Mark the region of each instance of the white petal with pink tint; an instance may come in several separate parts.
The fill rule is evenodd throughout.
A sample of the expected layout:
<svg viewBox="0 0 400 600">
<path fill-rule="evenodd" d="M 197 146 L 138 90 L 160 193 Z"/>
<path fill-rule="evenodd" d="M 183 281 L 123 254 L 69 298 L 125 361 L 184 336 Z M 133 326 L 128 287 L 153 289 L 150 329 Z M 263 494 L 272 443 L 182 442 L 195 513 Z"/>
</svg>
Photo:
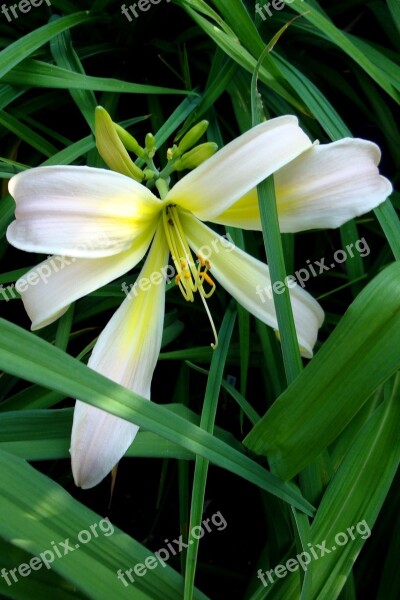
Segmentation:
<svg viewBox="0 0 400 600">
<path fill-rule="evenodd" d="M 178 205 L 194 214 L 201 220 L 211 220 L 225 210 L 255 186 L 278 169 L 293 160 L 313 144 L 299 126 L 297 118 L 291 115 L 272 119 L 253 128 L 231 142 L 202 164 L 188 174 L 175 185 L 166 197 L 166 201 Z"/>
<path fill-rule="evenodd" d="M 295 232 L 318 228 L 336 228 L 353 218 L 369 212 L 387 199 L 392 192 L 392 186 L 389 180 L 379 174 L 378 166 L 381 156 L 379 147 L 371 142 L 359 139 L 348 138 L 326 145 L 317 145 L 297 159 L 276 173 L 276 183 L 279 215 L 282 232 Z"/>
<path fill-rule="evenodd" d="M 30 169 L 13 177 L 9 183 L 9 190 L 16 202 L 15 220 L 10 225 L 7 232 L 7 240 L 14 246 L 25 251 L 88 258 L 111 256 L 129 248 L 136 237 L 155 220 L 162 207 L 160 200 L 146 187 L 123 175 L 102 169 L 73 166 L 55 166 Z"/>
<path fill-rule="evenodd" d="M 282 232 L 297 232 L 317 228 L 336 228 L 353 218 L 368 212 L 386 200 L 392 192 L 392 186 L 389 180 L 379 174 L 380 149 L 374 144 L 364 140 L 347 138 L 330 144 L 313 146 L 292 162 L 277 171 L 274 175 L 280 227 Z M 212 220 L 217 223 L 253 230 L 261 230 L 257 192 L 254 188 L 237 202 Z"/>
<path fill-rule="evenodd" d="M 150 385 L 160 350 L 163 328 L 165 293 L 165 278 L 157 284 L 152 284 L 146 291 L 139 285 L 131 297 L 126 299 L 100 335 L 88 364 L 94 370 L 117 382 L 145 398 L 150 399 Z M 85 489 L 95 486 L 108 474 L 124 454 L 136 436 L 138 426 L 78 400 L 75 407 L 71 442 L 71 453 L 72 467 L 75 483 Z M 148 257 L 138 279 L 150 278 L 153 273 L 160 273 L 168 261 L 168 250 L 162 226 L 157 232 Z"/>
</svg>

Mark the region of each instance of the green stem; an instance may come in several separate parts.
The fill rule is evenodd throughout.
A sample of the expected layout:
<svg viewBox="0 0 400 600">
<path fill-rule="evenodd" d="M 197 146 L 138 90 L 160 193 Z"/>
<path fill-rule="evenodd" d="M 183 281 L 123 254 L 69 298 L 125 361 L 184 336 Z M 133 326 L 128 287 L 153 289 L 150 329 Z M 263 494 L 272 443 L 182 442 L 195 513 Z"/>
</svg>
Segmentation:
<svg viewBox="0 0 400 600">
<path fill-rule="evenodd" d="M 155 185 L 160 195 L 161 200 L 164 200 L 169 190 L 169 188 L 168 184 L 166 180 L 160 177 L 156 180 Z"/>
</svg>

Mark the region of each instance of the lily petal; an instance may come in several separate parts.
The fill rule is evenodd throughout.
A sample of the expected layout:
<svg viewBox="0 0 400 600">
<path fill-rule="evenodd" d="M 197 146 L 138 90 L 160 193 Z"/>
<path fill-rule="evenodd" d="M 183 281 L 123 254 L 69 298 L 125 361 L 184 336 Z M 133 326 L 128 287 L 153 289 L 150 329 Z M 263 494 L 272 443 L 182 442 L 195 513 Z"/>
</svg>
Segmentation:
<svg viewBox="0 0 400 600">
<path fill-rule="evenodd" d="M 150 399 L 150 385 L 160 350 L 163 328 L 165 293 L 165 279 L 157 285 L 153 283 L 147 291 L 139 289 L 134 297 L 126 299 L 109 322 L 99 337 L 88 364 L 93 369 L 146 398 Z M 72 470 L 76 485 L 86 489 L 93 487 L 102 481 L 124 454 L 134 439 L 138 430 L 138 426 L 78 400 L 75 407 L 71 443 Z M 150 277 L 152 273 L 161 271 L 168 261 L 168 250 L 162 226 L 158 229 L 147 260 L 138 278 Z"/>
<path fill-rule="evenodd" d="M 69 305 L 76 300 L 105 285 L 131 270 L 144 256 L 149 246 L 154 233 L 154 227 L 137 237 L 130 249 L 115 256 L 91 259 L 53 256 L 36 266 L 17 281 L 16 288 L 21 294 L 25 309 L 32 322 L 31 330 L 37 330 L 55 321 L 68 310 Z"/>
<path fill-rule="evenodd" d="M 9 191 L 16 201 L 16 220 L 12 222 L 7 231 L 7 239 L 13 246 L 26 251 L 89 258 L 110 256 L 128 249 L 137 235 L 154 220 L 157 214 L 162 208 L 162 204 L 152 192 L 137 182 L 123 175 L 103 169 L 74 166 L 55 166 L 30 169 L 13 177 L 9 183 Z"/>
<path fill-rule="evenodd" d="M 197 168 L 188 174 L 173 187 L 166 197 L 166 201 L 176 204 L 196 215 L 200 220 L 211 220 L 225 210 L 264 179 L 311 147 L 311 141 L 298 125 L 298 119 L 293 116 L 283 116 L 265 122 L 251 129 L 227 145 Z"/>
<path fill-rule="evenodd" d="M 211 277 L 216 279 L 236 300 L 258 319 L 275 329 L 278 327 L 268 266 L 254 258 L 232 244 L 192 216 L 186 213 L 180 215 L 180 219 L 189 243 L 195 253 L 209 259 L 211 266 Z M 299 344 L 303 356 L 311 358 L 313 354 L 312 350 L 316 342 L 319 328 L 322 324 L 324 317 L 323 310 L 314 298 L 294 282 L 289 285 L 293 312 Z"/>
<path fill-rule="evenodd" d="M 359 139 L 346 138 L 330 144 L 313 146 L 292 162 L 275 173 L 275 185 L 281 232 L 297 232 L 317 228 L 337 228 L 350 219 L 368 212 L 386 200 L 393 188 L 389 180 L 379 174 L 380 150 L 374 143 Z M 225 212 L 212 219 L 215 223 L 234 226 L 252 230 L 261 230 L 261 226 L 256 189 L 253 189 Z"/>
</svg>

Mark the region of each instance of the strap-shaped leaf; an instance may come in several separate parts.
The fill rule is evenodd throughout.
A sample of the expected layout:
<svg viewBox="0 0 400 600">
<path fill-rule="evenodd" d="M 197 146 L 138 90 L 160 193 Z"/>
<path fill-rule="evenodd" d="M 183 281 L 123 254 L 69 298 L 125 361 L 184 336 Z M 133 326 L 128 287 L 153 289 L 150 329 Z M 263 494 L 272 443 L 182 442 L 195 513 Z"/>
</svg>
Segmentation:
<svg viewBox="0 0 400 600">
<path fill-rule="evenodd" d="M 8 517 L 0 522 L 0 536 L 38 558 L 43 554 L 41 570 L 46 571 L 46 559 L 50 569 L 72 583 L 89 598 L 116 600 L 135 598 L 139 600 L 177 600 L 177 589 L 182 588 L 182 577 L 166 564 L 159 564 L 143 576 L 135 577 L 132 584 L 126 577 L 126 586 L 117 577 L 118 570 L 126 571 L 139 563 L 143 564 L 152 553 L 139 543 L 70 496 L 63 488 L 19 458 L 0 450 L 0 468 L 2 475 L 0 483 L 0 511 Z M 197 590 L 193 597 L 204 600 L 208 598 Z M 9 573 L 13 586 L 18 586 Z M 26 578 L 28 567 L 23 569 Z M 20 578 L 18 570 L 15 577 Z"/>
<path fill-rule="evenodd" d="M 162 406 L 148 401 L 97 373 L 83 364 L 46 342 L 1 318 L 0 321 L 0 368 L 15 375 L 82 400 L 139 425 L 181 446 L 206 458 L 216 464 L 246 478 L 263 489 L 291 503 L 298 508 L 312 514 L 313 508 L 294 487 L 283 483 L 250 458 L 186 420 L 173 414 Z"/>
<path fill-rule="evenodd" d="M 381 272 L 362 292 L 352 304 L 332 334 L 312 361 L 293 383 L 278 399 L 245 439 L 244 444 L 254 452 L 268 456 L 272 471 L 284 479 L 290 479 L 296 475 L 336 438 L 376 388 L 400 368 L 400 263 L 394 263 Z"/>
</svg>

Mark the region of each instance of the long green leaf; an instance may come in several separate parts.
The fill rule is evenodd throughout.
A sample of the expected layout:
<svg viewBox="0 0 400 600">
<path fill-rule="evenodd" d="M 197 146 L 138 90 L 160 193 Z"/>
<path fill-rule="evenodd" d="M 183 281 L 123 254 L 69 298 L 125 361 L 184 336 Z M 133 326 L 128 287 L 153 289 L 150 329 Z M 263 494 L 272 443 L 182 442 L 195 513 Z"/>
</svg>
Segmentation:
<svg viewBox="0 0 400 600">
<path fill-rule="evenodd" d="M 252 482 L 263 489 L 272 493 L 291 503 L 300 509 L 312 514 L 312 507 L 293 487 L 284 484 L 255 462 L 181 417 L 173 416 L 167 409 L 146 400 L 102 376 L 43 340 L 0 318 L 0 368 L 15 375 L 81 400 L 139 425 L 171 441 Z"/>
<path fill-rule="evenodd" d="M 42 26 L 14 42 L 0 52 L 0 78 L 13 69 L 17 65 L 39 48 L 48 42 L 55 36 L 73 27 L 83 24 L 88 24 L 98 20 L 98 16 L 91 15 L 85 11 L 63 17 L 54 22 Z"/>
<path fill-rule="evenodd" d="M 244 444 L 255 452 L 268 456 L 272 471 L 284 479 L 290 479 L 300 471 L 336 438 L 376 388 L 390 377 L 400 366 L 400 356 L 397 350 L 400 345 L 400 296 L 399 292 L 400 264 L 394 263 L 379 274 L 363 291 L 352 304 L 330 337 L 311 362 L 296 380 L 278 399 L 245 439 Z"/>
<path fill-rule="evenodd" d="M 15 455 L 30 461 L 70 458 L 69 450 L 73 415 L 73 408 L 53 410 L 23 410 L 3 412 L 0 415 L 0 448 Z M 139 430 L 134 442 L 126 452 L 126 457 L 173 458 L 187 460 L 193 460 L 195 454 L 151 432 Z M 195 424 L 199 423 L 199 416 L 182 405 L 169 404 L 164 406 L 174 414 L 182 417 Z M 216 436 L 240 450 L 240 445 L 231 434 L 217 427 L 215 431 Z"/>
<path fill-rule="evenodd" d="M 64 67 L 52 65 L 38 60 L 27 59 L 17 66 L 3 77 L 3 81 L 11 84 L 38 87 L 62 89 L 89 90 L 119 93 L 148 94 L 170 94 L 185 95 L 193 93 L 188 91 L 156 86 L 133 83 L 110 78 L 95 77 L 76 72 Z"/>
<path fill-rule="evenodd" d="M 276 201 L 274 178 L 271 176 L 257 186 L 258 202 L 265 249 L 271 275 L 271 283 L 286 280 L 286 269 Z M 282 344 L 282 351 L 288 384 L 292 382 L 302 370 L 302 365 L 294 320 L 288 287 L 285 287 L 283 294 L 273 294 L 275 307 Z M 260 67 L 266 55 L 271 49 L 267 47 L 261 55 L 257 63 L 252 79 L 251 93 L 252 103 L 252 125 L 255 126 L 262 122 L 264 115 L 263 109 L 260 105 L 260 97 L 258 92 L 257 83 Z"/>
<path fill-rule="evenodd" d="M 126 571 L 153 554 L 146 548 L 74 499 L 61 487 L 16 456 L 0 450 L 0 468 L 2 475 L 0 482 L 0 511 L 8 517 L 0 521 L 0 537 L 38 557 L 43 553 L 48 565 L 42 561 L 41 569 L 50 568 L 73 584 L 93 600 L 116 600 L 132 598 L 132 594 L 139 600 L 177 600 L 182 584 L 182 578 L 166 564 L 159 565 L 142 577 L 134 577 L 134 583 L 130 584 L 128 577 L 125 585 L 117 577 L 118 570 Z M 207 600 L 202 593 L 196 592 L 199 599 Z M 66 548 L 59 543 L 70 542 Z M 97 529 L 90 529 L 97 524 Z"/>
<path fill-rule="evenodd" d="M 211 362 L 210 371 L 205 394 L 200 426 L 205 431 L 212 434 L 214 430 L 214 426 L 223 374 L 235 320 L 236 314 L 231 303 L 226 313 L 220 329 L 218 347 L 215 351 Z M 202 457 L 196 457 L 193 483 L 189 531 L 201 525 L 204 503 L 209 461 Z M 184 592 L 184 600 L 193 600 L 194 586 L 197 558 L 199 546 L 199 539 L 193 536 L 189 540 L 189 547 L 187 551 Z"/>
<path fill-rule="evenodd" d="M 77 590 L 75 585 L 71 584 L 56 573 L 51 570 L 41 568 L 39 571 L 32 570 L 28 577 L 19 578 L 16 585 L 8 585 L 3 577 L 0 580 L 0 592 L 3 598 L 13 598 L 16 600 L 45 600 L 87 600 L 87 596 Z M 0 537 L 0 545 L 1 567 L 7 571 L 21 564 L 27 564 L 32 559 L 32 555 L 22 549 L 7 542 Z"/>
<path fill-rule="evenodd" d="M 56 152 L 56 148 L 39 134 L 11 115 L 4 111 L 0 111 L 0 124 L 15 135 L 23 140 L 28 144 L 42 153 L 47 157 L 50 156 Z"/>
<path fill-rule="evenodd" d="M 302 561 L 310 563 L 304 567 L 309 570 L 311 590 L 306 600 L 337 600 L 354 563 L 365 542 L 374 532 L 373 527 L 392 483 L 400 462 L 400 438 L 398 425 L 400 417 L 400 379 L 398 375 L 391 396 L 378 408 L 362 429 L 326 491 L 323 497 L 311 529 L 312 537 L 308 557 L 304 556 Z M 282 585 L 273 588 L 269 599 L 299 600 L 299 573 L 287 573 Z"/>
<path fill-rule="evenodd" d="M 373 61 L 369 59 L 363 51 L 354 44 L 352 40 L 347 34 L 336 27 L 329 18 L 327 18 L 319 9 L 318 5 L 315 1 L 317 8 L 303 0 L 296 0 L 292 2 L 284 0 L 293 9 L 301 14 L 328 38 L 351 58 L 392 97 L 398 100 L 400 97 L 392 82 Z"/>
</svg>

